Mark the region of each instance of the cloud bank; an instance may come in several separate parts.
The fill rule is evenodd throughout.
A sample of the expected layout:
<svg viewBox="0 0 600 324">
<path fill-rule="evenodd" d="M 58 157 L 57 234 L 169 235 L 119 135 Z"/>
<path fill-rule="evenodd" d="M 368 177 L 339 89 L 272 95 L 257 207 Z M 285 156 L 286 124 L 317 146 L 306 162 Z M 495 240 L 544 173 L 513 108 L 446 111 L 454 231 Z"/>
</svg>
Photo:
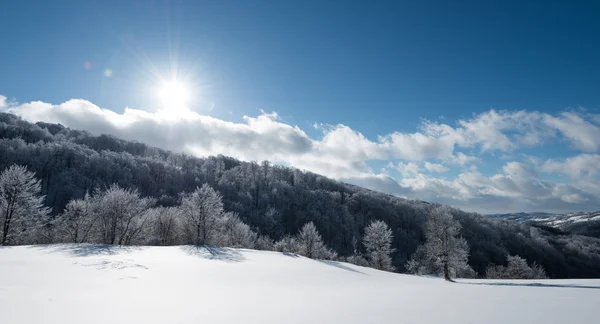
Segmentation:
<svg viewBox="0 0 600 324">
<path fill-rule="evenodd" d="M 419 199 L 450 204 L 467 210 L 487 213 L 517 211 L 567 211 L 600 209 L 599 194 L 600 155 L 594 154 L 600 150 L 600 116 L 572 110 L 552 115 L 535 111 L 501 111 L 491 110 L 449 123 L 423 121 L 418 129 L 411 133 L 393 132 L 370 139 L 347 125 L 314 124 L 324 134 L 318 138 L 310 137 L 301 128 L 283 122 L 275 112 L 244 117 L 242 122 L 236 123 L 222 120 L 184 109 L 151 112 L 127 107 L 122 114 L 101 108 L 86 100 L 73 99 L 58 105 L 36 101 L 22 104 L 7 101 L 5 96 L 0 96 L 0 110 L 16 114 L 27 120 L 59 123 L 75 129 L 83 129 L 96 134 L 108 133 L 129 140 L 134 140 L 167 149 L 203 156 L 221 154 L 245 160 L 268 160 L 308 170 L 365 187 L 412 199 Z M 554 156 L 545 160 L 536 156 L 525 158 L 524 151 L 546 145 L 560 145 L 571 156 Z M 513 157 L 491 173 L 484 174 L 478 170 L 492 160 L 498 161 L 498 156 Z M 383 161 L 386 166 L 380 170 L 373 170 L 369 163 L 374 161 Z"/>
</svg>

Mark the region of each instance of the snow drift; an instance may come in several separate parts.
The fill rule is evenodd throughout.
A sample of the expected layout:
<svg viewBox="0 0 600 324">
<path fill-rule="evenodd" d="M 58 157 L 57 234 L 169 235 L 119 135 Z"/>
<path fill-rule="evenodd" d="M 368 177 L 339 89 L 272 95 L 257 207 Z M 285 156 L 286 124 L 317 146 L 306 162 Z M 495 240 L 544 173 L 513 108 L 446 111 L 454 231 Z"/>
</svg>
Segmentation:
<svg viewBox="0 0 600 324">
<path fill-rule="evenodd" d="M 34 323 L 255 323 L 503 323 L 597 323 L 599 312 L 597 306 L 600 299 L 600 280 L 562 280 L 512 281 L 462 280 L 451 284 L 438 278 L 427 278 L 384 272 L 343 263 L 316 260 L 274 252 L 221 248 L 200 248 L 187 246 L 155 247 L 118 247 L 98 245 L 49 245 L 49 246 L 0 247 L 0 322 L 13 324 Z"/>
</svg>

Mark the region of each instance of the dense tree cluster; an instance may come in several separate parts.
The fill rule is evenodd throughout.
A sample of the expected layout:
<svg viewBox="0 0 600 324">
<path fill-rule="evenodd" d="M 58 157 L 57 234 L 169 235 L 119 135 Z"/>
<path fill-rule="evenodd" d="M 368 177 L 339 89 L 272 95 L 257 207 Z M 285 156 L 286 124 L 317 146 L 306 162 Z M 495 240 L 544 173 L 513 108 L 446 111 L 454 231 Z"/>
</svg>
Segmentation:
<svg viewBox="0 0 600 324">
<path fill-rule="evenodd" d="M 517 255 L 507 257 L 507 266 L 499 265 L 490 265 L 486 271 L 486 278 L 491 279 L 546 279 L 548 278 L 544 269 L 538 264 L 534 262 L 531 267 L 528 265 L 526 260 Z"/>
<path fill-rule="evenodd" d="M 386 195 L 329 179 L 319 175 L 265 162 L 245 162 L 222 156 L 200 158 L 154 148 L 140 143 L 121 140 L 107 135 L 94 136 L 84 131 L 74 130 L 56 124 L 28 123 L 13 115 L 0 113 L 0 171 L 10 168 L 20 168 L 35 175 L 37 202 L 29 200 L 32 206 L 46 206 L 38 215 L 21 211 L 6 213 L 9 199 L 0 200 L 0 224 L 10 222 L 5 244 L 47 243 L 60 241 L 166 245 L 177 244 L 209 244 L 277 250 L 300 254 L 325 255 L 363 265 L 431 273 L 431 268 L 442 266 L 445 256 L 435 255 L 427 242 L 431 240 L 425 223 L 435 215 L 438 205 Z M 468 244 L 468 252 L 457 259 L 468 257 L 469 268 L 453 270 L 449 265 L 450 275 L 467 276 L 484 276 L 489 265 L 504 264 L 510 255 L 518 255 L 545 268 L 549 277 L 600 277 L 600 239 L 558 232 L 451 209 L 452 219 L 460 225 L 455 232 L 459 245 Z M 386 225 L 386 231 L 381 224 L 372 229 L 382 235 L 381 250 L 374 254 L 365 230 L 378 221 Z"/>
</svg>

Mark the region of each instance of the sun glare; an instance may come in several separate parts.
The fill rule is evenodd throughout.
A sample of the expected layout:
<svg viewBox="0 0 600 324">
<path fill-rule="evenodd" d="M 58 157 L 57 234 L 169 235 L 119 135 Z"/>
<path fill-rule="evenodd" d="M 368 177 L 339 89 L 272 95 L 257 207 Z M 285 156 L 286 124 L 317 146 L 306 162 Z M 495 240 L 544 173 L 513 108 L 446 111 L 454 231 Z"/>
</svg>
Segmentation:
<svg viewBox="0 0 600 324">
<path fill-rule="evenodd" d="M 164 105 L 169 106 L 173 106 L 177 108 L 184 106 L 189 102 L 190 98 L 190 93 L 188 87 L 184 84 L 175 80 L 171 80 L 163 83 L 160 88 L 158 93 L 161 100 Z"/>
</svg>

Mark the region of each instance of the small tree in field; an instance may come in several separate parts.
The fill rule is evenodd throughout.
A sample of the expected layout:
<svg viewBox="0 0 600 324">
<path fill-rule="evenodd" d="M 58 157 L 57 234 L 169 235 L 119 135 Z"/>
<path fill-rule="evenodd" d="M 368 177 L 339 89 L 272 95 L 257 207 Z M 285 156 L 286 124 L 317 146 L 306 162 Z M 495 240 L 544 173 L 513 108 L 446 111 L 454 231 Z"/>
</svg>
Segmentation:
<svg viewBox="0 0 600 324">
<path fill-rule="evenodd" d="M 519 278 L 528 279 L 533 276 L 532 271 L 525 259 L 517 255 L 512 256 L 507 257 L 508 264 L 506 268 L 506 278 Z"/>
<path fill-rule="evenodd" d="M 412 255 L 410 260 L 405 265 L 408 273 L 420 275 L 439 274 L 442 272 L 440 267 L 428 252 L 425 245 L 419 245 L 415 251 Z"/>
<path fill-rule="evenodd" d="M 528 264 L 526 260 L 518 255 L 510 256 L 507 256 L 507 266 L 499 265 L 489 265 L 486 271 L 486 277 L 489 279 L 546 279 L 548 278 L 543 267 L 536 263 L 534 263 L 531 268 Z"/>
<path fill-rule="evenodd" d="M 41 188 L 40 181 L 36 179 L 34 173 L 28 171 L 25 166 L 12 165 L 0 174 L 0 245 L 17 244 L 23 242 L 27 236 L 33 236 L 37 229 L 45 219 L 49 212 L 48 208 L 44 207 L 43 202 L 44 198 L 41 194 Z"/>
<path fill-rule="evenodd" d="M 103 191 L 97 190 L 91 199 L 91 209 L 94 217 L 98 217 L 100 224 L 102 239 L 102 243 L 109 244 L 128 245 L 139 239 L 147 224 L 145 215 L 148 209 L 155 203 L 155 199 L 142 198 L 137 190 L 126 189 L 122 188 L 116 184 L 112 184 L 107 190 Z"/>
<path fill-rule="evenodd" d="M 365 229 L 365 233 L 363 239 L 363 243 L 365 247 L 368 261 L 371 267 L 381 270 L 390 271 L 394 271 L 395 269 L 392 264 L 391 255 L 394 251 L 394 250 L 391 246 L 393 238 L 392 232 L 384 221 L 377 220 L 370 223 Z"/>
<path fill-rule="evenodd" d="M 434 260 L 437 265 L 441 268 L 445 279 L 452 282 L 451 275 L 469 267 L 467 263 L 469 252 L 468 244 L 465 239 L 459 236 L 461 228 L 460 222 L 454 220 L 449 206 L 441 206 L 433 210 L 433 211 L 425 225 L 425 238 L 426 236 L 425 250 L 428 256 Z"/>
<path fill-rule="evenodd" d="M 54 223 L 59 234 L 60 239 L 65 242 L 81 243 L 86 242 L 91 238 L 95 224 L 99 220 L 91 213 L 91 198 L 87 193 L 83 199 L 75 199 L 68 202 L 63 213 L 57 216 Z"/>
<path fill-rule="evenodd" d="M 146 214 L 149 221 L 151 230 L 149 234 L 151 243 L 164 246 L 173 245 L 179 242 L 178 238 L 180 234 L 180 209 L 175 207 L 156 207 L 148 210 Z"/>
<path fill-rule="evenodd" d="M 237 213 L 231 212 L 226 212 L 224 215 L 224 220 L 223 229 L 221 235 L 221 244 L 225 246 L 240 248 L 247 248 L 251 249 L 255 247 L 257 239 L 257 234 L 251 230 L 249 226 L 241 221 Z"/>
<path fill-rule="evenodd" d="M 198 188 L 193 192 L 188 194 L 183 197 L 181 207 L 182 214 L 185 220 L 185 224 L 190 243 L 198 245 L 215 244 L 218 227 L 222 225 L 224 209 L 221 195 L 208 184 L 204 184 L 202 187 Z"/>
<path fill-rule="evenodd" d="M 285 235 L 282 239 L 274 243 L 273 248 L 276 251 L 286 253 L 297 253 L 300 249 L 299 245 L 295 238 L 294 237 L 289 235 Z"/>
<path fill-rule="evenodd" d="M 318 232 L 313 222 L 309 222 L 303 226 L 301 230 L 296 237 L 296 241 L 298 245 L 299 249 L 298 253 L 305 256 L 309 258 L 326 258 L 327 250 L 322 240 L 321 236 Z"/>
</svg>

